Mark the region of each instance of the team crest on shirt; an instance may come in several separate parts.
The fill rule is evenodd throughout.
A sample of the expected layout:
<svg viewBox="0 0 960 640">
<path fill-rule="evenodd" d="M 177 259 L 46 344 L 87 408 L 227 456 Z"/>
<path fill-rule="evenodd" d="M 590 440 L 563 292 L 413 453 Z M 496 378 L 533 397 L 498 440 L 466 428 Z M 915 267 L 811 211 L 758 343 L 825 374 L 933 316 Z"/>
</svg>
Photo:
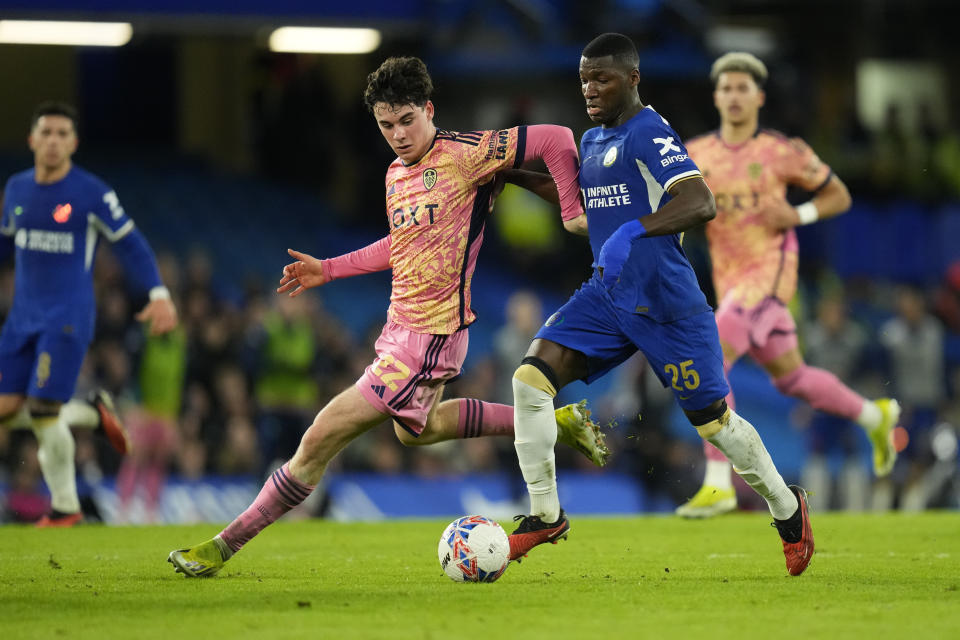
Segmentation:
<svg viewBox="0 0 960 640">
<path fill-rule="evenodd" d="M 435 185 L 437 181 L 438 177 L 438 171 L 434 168 L 429 168 L 424 171 L 423 176 L 423 182 L 424 186 L 428 191 L 432 189 Z"/>
<path fill-rule="evenodd" d="M 747 168 L 750 178 L 754 180 L 758 179 L 760 177 L 763 168 L 761 163 L 755 162 L 749 164 Z"/>
<path fill-rule="evenodd" d="M 618 155 L 618 151 L 616 146 L 611 146 L 607 151 L 604 156 L 603 161 L 603 166 L 608 167 L 612 166 L 616 160 Z"/>
</svg>

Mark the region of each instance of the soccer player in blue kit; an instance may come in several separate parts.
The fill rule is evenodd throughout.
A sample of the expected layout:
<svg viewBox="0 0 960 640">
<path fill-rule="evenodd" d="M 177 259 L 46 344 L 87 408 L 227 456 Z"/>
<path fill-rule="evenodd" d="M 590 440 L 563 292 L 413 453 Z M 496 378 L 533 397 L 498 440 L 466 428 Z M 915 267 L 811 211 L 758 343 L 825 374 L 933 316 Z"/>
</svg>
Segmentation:
<svg viewBox="0 0 960 640">
<path fill-rule="evenodd" d="M 99 423 L 117 449 L 126 450 L 125 433 L 105 392 L 96 393 L 88 406 L 75 402 L 66 404 L 73 394 L 80 368 L 94 332 L 95 309 L 92 267 L 99 237 L 108 239 L 127 276 L 149 302 L 136 318 L 149 324 L 152 335 L 166 333 L 177 325 L 177 312 L 160 278 L 154 254 L 121 205 L 114 191 L 100 179 L 72 163 L 72 156 L 77 147 L 76 112 L 70 105 L 48 101 L 34 111 L 28 140 L 35 166 L 11 176 L 5 187 L 0 228 L 0 261 L 15 254 L 15 291 L 12 307 L 0 333 L 0 426 L 32 428 L 37 438 L 41 471 L 51 494 L 51 512 L 36 524 L 40 526 L 71 526 L 83 520 L 76 487 L 74 454 L 75 444 L 68 425 L 77 422 Z"/>
<path fill-rule="evenodd" d="M 510 559 L 521 559 L 533 546 L 565 537 L 571 526 L 559 503 L 553 450 L 557 432 L 552 404 L 557 391 L 575 379 L 591 383 L 640 349 L 664 385 L 671 387 L 682 409 L 699 434 L 727 455 L 742 478 L 766 500 L 782 540 L 788 573 L 798 575 L 804 571 L 815 549 L 804 490 L 785 484 L 754 427 L 725 405 L 728 390 L 715 320 L 681 246 L 681 233 L 715 217 L 715 202 L 696 165 L 688 158 L 680 137 L 652 107 L 643 105 L 638 93 L 638 53 L 630 38 L 609 32 L 597 37 L 584 48 L 578 72 L 589 118 L 602 126 L 588 130 L 581 140 L 580 182 L 586 213 L 564 225 L 569 229 L 588 235 L 594 257 L 594 274 L 541 328 L 514 376 L 515 447 L 531 500 L 531 514 L 522 518 L 510 539 Z M 507 179 L 531 189 L 531 184 L 510 174 Z"/>
</svg>

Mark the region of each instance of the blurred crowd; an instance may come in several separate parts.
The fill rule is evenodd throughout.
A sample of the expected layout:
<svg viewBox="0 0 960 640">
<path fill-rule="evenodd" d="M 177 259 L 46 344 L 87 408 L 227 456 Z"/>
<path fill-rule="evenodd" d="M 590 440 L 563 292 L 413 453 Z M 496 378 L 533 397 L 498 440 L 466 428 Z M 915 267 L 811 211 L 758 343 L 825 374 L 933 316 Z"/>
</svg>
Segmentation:
<svg viewBox="0 0 960 640">
<path fill-rule="evenodd" d="M 155 509 L 168 474 L 198 480 L 208 475 L 262 477 L 291 456 L 314 413 L 334 394 L 351 384 L 373 357 L 371 346 L 380 326 L 374 326 L 358 341 L 316 295 L 280 297 L 265 283 L 247 281 L 241 299 L 218 291 L 208 254 L 197 250 L 182 262 L 168 255 L 158 256 L 164 279 L 174 294 L 182 319 L 182 328 L 168 336 L 150 339 L 132 317 L 141 302 L 127 295 L 122 272 L 108 251 L 101 250 L 95 266 L 99 308 L 96 338 L 82 370 L 77 395 L 102 386 L 113 394 L 133 438 L 134 452 L 122 460 L 101 437 L 86 430 L 75 430 L 81 488 L 95 486 L 104 476 L 115 476 L 122 522 L 124 506 L 136 495 Z M 875 286 L 862 291 L 828 276 L 808 285 L 795 310 L 808 362 L 833 371 L 867 396 L 893 395 L 905 406 L 902 428 L 896 432 L 901 458 L 890 482 L 873 483 L 863 437 L 855 425 L 800 407 L 780 426 L 803 429 L 807 447 L 802 482 L 816 492 L 819 508 L 876 509 L 957 506 L 957 426 L 960 422 L 960 362 L 947 357 L 950 341 L 960 340 L 960 263 L 937 289 Z M 607 393 L 591 402 L 594 416 L 606 429 L 615 455 L 610 469 L 633 475 L 646 491 L 681 502 L 697 488 L 702 457 L 698 440 L 679 438 L 669 428 L 674 401 L 639 356 L 618 369 Z M 330 469 L 432 475 L 473 471 L 517 471 L 512 439 L 502 438 L 467 439 L 416 449 L 403 448 L 389 428 L 377 428 L 359 439 L 336 459 Z M 510 404 L 512 371 L 546 315 L 539 296 L 531 291 L 517 291 L 507 300 L 504 324 L 496 332 L 492 349 L 476 358 L 466 375 L 447 389 L 446 397 L 469 396 Z M 31 431 L 0 431 L 0 483 L 7 486 L 6 518 L 25 521 L 35 519 L 46 506 Z M 575 452 L 559 447 L 559 466 L 600 473 Z M 0 313 L 9 308 L 13 272 L 2 271 Z M 321 514 L 325 504 L 321 498 L 311 507 Z M 84 508 L 95 514 L 96 506 L 88 500 Z"/>
</svg>

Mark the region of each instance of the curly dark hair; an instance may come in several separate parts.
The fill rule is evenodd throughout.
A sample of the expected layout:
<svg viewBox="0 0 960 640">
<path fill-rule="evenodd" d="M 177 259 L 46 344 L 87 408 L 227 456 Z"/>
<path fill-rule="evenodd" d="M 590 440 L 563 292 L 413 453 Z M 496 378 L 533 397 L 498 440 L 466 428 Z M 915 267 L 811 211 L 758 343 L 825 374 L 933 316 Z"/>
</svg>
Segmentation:
<svg viewBox="0 0 960 640">
<path fill-rule="evenodd" d="M 413 104 L 419 107 L 425 106 L 433 91 L 433 83 L 425 65 L 422 60 L 416 57 L 390 57 L 382 63 L 378 69 L 368 75 L 366 88 L 364 94 L 364 102 L 372 114 L 375 105 L 381 102 L 390 105 L 400 105 Z"/>
</svg>

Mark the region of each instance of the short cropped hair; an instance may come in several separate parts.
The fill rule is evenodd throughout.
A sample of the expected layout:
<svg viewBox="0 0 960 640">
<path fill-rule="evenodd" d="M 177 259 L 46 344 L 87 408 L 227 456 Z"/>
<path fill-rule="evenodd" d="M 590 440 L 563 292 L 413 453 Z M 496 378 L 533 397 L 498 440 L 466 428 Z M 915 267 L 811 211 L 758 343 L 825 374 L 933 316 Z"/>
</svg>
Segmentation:
<svg viewBox="0 0 960 640">
<path fill-rule="evenodd" d="M 744 72 L 750 74 L 758 86 L 762 88 L 768 77 L 768 72 L 764 63 L 751 53 L 743 52 L 729 52 L 720 57 L 713 63 L 710 74 L 710 79 L 715 86 L 720 75 L 725 72 Z"/>
<path fill-rule="evenodd" d="M 77 110 L 72 106 L 64 101 L 44 101 L 35 108 L 31 119 L 30 128 L 31 132 L 41 117 L 52 115 L 67 117 L 71 120 L 75 132 L 77 129 Z"/>
<path fill-rule="evenodd" d="M 366 88 L 364 94 L 364 101 L 368 109 L 372 113 L 376 104 L 381 102 L 391 105 L 400 105 L 413 104 L 419 107 L 424 107 L 434 91 L 432 80 L 423 61 L 416 57 L 390 57 L 382 63 L 378 69 L 368 75 Z"/>
<path fill-rule="evenodd" d="M 635 45 L 629 37 L 618 33 L 604 33 L 595 38 L 583 48 L 582 57 L 587 58 L 594 58 L 612 56 L 615 62 L 632 70 L 637 68 L 639 64 L 639 56 Z"/>
</svg>

